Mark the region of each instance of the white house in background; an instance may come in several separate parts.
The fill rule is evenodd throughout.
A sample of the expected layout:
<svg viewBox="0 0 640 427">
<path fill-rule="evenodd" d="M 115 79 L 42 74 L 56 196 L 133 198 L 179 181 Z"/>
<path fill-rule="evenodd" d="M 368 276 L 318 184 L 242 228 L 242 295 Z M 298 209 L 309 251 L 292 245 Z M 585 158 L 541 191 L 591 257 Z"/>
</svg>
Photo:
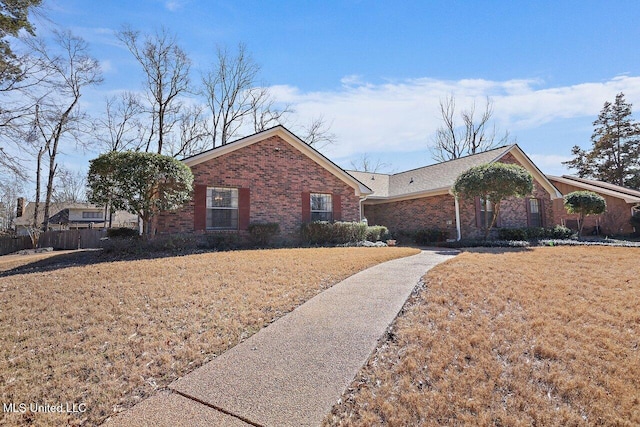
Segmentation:
<svg viewBox="0 0 640 427">
<path fill-rule="evenodd" d="M 82 229 L 93 228 L 104 228 L 109 226 L 108 212 L 106 220 L 104 207 L 99 206 L 88 203 L 52 203 L 50 206 L 50 211 L 49 230 L 56 230 Z M 35 202 L 29 202 L 25 204 L 24 199 L 18 199 L 16 216 L 14 223 L 16 234 L 21 235 L 28 235 L 28 229 L 32 226 L 35 209 Z M 111 223 L 112 228 L 124 227 L 129 228 L 138 228 L 138 216 L 124 211 L 115 211 Z M 40 226 L 44 219 L 44 203 L 41 202 L 38 217 L 38 222 Z"/>
</svg>

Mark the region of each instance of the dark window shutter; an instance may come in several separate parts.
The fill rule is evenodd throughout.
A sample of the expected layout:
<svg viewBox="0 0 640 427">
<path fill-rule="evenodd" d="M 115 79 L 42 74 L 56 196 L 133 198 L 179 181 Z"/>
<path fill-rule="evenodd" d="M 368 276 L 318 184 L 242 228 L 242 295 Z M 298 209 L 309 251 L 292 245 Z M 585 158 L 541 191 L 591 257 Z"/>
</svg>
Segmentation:
<svg viewBox="0 0 640 427">
<path fill-rule="evenodd" d="M 501 208 L 498 212 L 498 216 L 497 217 L 495 226 L 499 228 L 502 227 L 502 212 Z M 496 208 L 497 208 L 495 204 L 494 206 L 494 212 Z"/>
<path fill-rule="evenodd" d="M 480 229 L 482 229 L 484 226 L 483 222 L 482 213 L 481 201 L 479 197 L 475 198 L 476 219 L 476 227 Z"/>
<path fill-rule="evenodd" d="M 333 220 L 336 221 L 341 221 L 342 219 L 341 195 L 339 194 L 333 194 L 332 196 L 333 212 Z"/>
<path fill-rule="evenodd" d="M 238 188 L 238 205 L 239 209 L 238 216 L 238 224 L 240 230 L 244 230 L 248 229 L 250 221 L 250 188 Z"/>
<path fill-rule="evenodd" d="M 311 221 L 311 209 L 310 192 L 302 192 L 302 223 L 306 223 Z"/>
<path fill-rule="evenodd" d="M 544 201 L 543 199 L 538 199 L 539 206 L 540 224 L 541 228 L 546 226 L 546 214 L 545 210 Z"/>
<path fill-rule="evenodd" d="M 207 185 L 195 185 L 194 192 L 194 230 L 206 230 L 206 197 Z"/>
<path fill-rule="evenodd" d="M 525 203 L 526 207 L 527 225 L 529 227 L 531 227 L 531 203 L 529 198 L 525 198 Z"/>
</svg>

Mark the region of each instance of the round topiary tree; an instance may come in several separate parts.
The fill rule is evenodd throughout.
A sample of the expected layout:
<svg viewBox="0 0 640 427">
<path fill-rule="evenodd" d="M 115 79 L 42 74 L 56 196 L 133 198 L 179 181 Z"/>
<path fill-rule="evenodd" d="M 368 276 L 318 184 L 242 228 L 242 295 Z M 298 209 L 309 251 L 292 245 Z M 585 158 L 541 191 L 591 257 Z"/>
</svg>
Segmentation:
<svg viewBox="0 0 640 427">
<path fill-rule="evenodd" d="M 152 237 L 151 228 L 151 220 L 164 210 L 173 210 L 178 208 L 188 201 L 191 195 L 193 180 L 193 175 L 189 167 L 182 162 L 172 157 L 153 153 L 127 151 L 125 152 L 110 152 L 90 161 L 90 166 L 87 180 L 89 189 L 89 200 L 94 203 L 109 204 L 112 208 L 124 210 L 137 215 L 143 220 L 143 235 Z"/>
<path fill-rule="evenodd" d="M 493 217 L 485 216 L 483 227 L 485 234 L 485 239 L 488 239 L 490 231 L 498 218 L 501 201 L 509 197 L 523 197 L 533 192 L 533 179 L 530 173 L 524 168 L 517 165 L 497 162 L 473 167 L 461 174 L 456 180 L 453 187 L 453 192 L 456 197 L 460 195 L 465 198 L 473 199 L 478 196 L 484 203 L 485 212 L 489 211 L 489 202 L 494 203 Z"/>
<path fill-rule="evenodd" d="M 606 210 L 606 202 L 604 198 L 596 193 L 589 191 L 575 191 L 564 196 L 564 206 L 569 214 L 579 214 L 579 225 L 578 236 L 581 237 L 584 224 L 584 218 L 589 215 L 600 214 L 604 213 Z"/>
</svg>

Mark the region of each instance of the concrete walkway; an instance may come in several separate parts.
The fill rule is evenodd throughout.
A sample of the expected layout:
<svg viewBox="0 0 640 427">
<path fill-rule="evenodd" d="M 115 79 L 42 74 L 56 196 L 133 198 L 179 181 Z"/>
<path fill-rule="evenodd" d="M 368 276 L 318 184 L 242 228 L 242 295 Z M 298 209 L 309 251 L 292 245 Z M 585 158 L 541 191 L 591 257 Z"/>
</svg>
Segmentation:
<svg viewBox="0 0 640 427">
<path fill-rule="evenodd" d="M 424 250 L 418 255 L 386 262 L 357 273 L 313 298 L 290 313 L 200 368 L 171 384 L 169 390 L 144 401 L 108 422 L 110 426 L 318 426 L 365 363 L 389 325 L 395 318 L 416 285 L 428 269 L 456 255 L 455 251 Z"/>
</svg>

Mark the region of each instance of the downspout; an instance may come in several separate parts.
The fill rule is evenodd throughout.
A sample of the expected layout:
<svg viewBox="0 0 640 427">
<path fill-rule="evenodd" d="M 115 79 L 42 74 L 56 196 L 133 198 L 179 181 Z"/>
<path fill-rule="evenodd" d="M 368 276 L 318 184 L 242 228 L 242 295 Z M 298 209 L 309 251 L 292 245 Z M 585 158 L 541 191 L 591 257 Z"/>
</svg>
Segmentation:
<svg viewBox="0 0 640 427">
<path fill-rule="evenodd" d="M 367 199 L 367 196 L 360 196 L 359 203 L 359 217 L 361 222 L 363 219 L 363 207 L 362 203 Z"/>
<path fill-rule="evenodd" d="M 457 195 L 454 195 L 455 214 L 456 226 L 457 236 L 456 241 L 460 241 L 461 239 L 460 215 L 459 204 Z"/>
</svg>

